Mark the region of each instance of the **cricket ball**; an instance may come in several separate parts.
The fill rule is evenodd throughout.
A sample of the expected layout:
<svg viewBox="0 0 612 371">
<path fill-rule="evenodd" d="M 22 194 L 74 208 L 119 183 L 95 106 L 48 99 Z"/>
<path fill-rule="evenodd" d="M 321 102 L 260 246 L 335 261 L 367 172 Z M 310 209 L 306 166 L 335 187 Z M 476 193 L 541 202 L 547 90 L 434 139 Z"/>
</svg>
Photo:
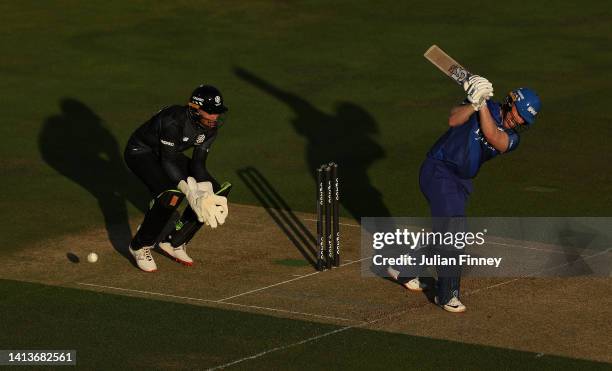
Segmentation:
<svg viewBox="0 0 612 371">
<path fill-rule="evenodd" d="M 98 258 L 98 256 L 97 254 L 92 252 L 88 254 L 87 259 L 88 262 L 93 263 L 97 262 Z"/>
</svg>

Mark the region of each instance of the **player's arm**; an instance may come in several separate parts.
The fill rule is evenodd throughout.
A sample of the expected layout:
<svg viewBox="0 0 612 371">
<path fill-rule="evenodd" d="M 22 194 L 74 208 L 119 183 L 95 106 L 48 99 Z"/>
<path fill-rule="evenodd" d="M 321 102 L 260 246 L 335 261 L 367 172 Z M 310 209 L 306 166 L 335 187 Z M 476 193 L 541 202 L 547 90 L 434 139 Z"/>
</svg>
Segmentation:
<svg viewBox="0 0 612 371">
<path fill-rule="evenodd" d="M 180 152 L 176 149 L 176 145 L 180 143 L 180 136 L 175 125 L 162 125 L 162 129 L 160 137 L 160 158 L 161 166 L 172 181 L 177 184 L 182 180 L 186 180 L 187 176 L 179 165 L 178 157 L 180 156 Z"/>
<path fill-rule="evenodd" d="M 215 191 L 216 191 L 220 188 L 220 184 L 218 182 L 210 173 L 206 168 L 206 164 L 208 156 L 208 147 L 203 144 L 194 148 L 192 160 L 190 163 L 190 172 L 198 182 L 211 182 Z"/>
<path fill-rule="evenodd" d="M 199 182 L 211 182 L 215 194 L 220 196 L 227 197 L 231 191 L 232 185 L 230 182 L 226 181 L 221 184 L 213 177 L 207 169 L 206 164 L 211 144 L 216 139 L 216 134 L 212 136 L 200 146 L 196 146 L 193 153 L 193 158 L 192 158 L 190 171 Z"/>
<path fill-rule="evenodd" d="M 505 131 L 499 130 L 486 104 L 479 110 L 479 114 L 481 129 L 483 134 L 488 143 L 494 147 L 498 152 L 503 153 L 508 150 L 510 141 L 508 135 Z"/>
<path fill-rule="evenodd" d="M 452 109 L 449 118 L 449 126 L 454 127 L 459 126 L 467 122 L 472 114 L 477 111 L 483 106 L 486 105 L 486 100 L 493 96 L 493 86 L 488 80 L 478 75 L 473 75 L 464 83 L 464 87 L 467 97 L 463 104 Z"/>
<path fill-rule="evenodd" d="M 464 105 L 460 105 L 452 108 L 449 117 L 448 122 L 449 126 L 454 127 L 459 126 L 464 124 L 468 121 L 470 117 L 476 110 L 471 106 L 473 105 L 465 104 Z"/>
</svg>

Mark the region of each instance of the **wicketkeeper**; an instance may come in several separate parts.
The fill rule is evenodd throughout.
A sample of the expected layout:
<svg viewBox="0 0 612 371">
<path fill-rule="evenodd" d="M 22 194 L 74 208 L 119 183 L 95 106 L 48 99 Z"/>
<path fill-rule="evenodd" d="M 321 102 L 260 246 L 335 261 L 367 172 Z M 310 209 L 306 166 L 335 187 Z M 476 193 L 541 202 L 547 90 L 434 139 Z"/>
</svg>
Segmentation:
<svg viewBox="0 0 612 371">
<path fill-rule="evenodd" d="M 509 92 L 502 104 L 489 99 L 493 96 L 493 86 L 488 80 L 480 76 L 474 75 L 463 85 L 468 97 L 462 104 L 452 109 L 448 122 L 450 128 L 440 137 L 427 154 L 420 170 L 420 188 L 429 203 L 431 215 L 434 219 L 434 228 L 443 229 L 452 232 L 460 232 L 466 225 L 462 225 L 468 199 L 473 189 L 471 179 L 475 177 L 483 163 L 501 154 L 515 150 L 519 144 L 521 131 L 532 126 L 541 107 L 540 97 L 532 90 L 527 88 L 520 88 Z M 459 299 L 461 270 L 457 267 L 437 267 L 438 275 L 436 302 L 446 310 L 452 312 L 464 312 L 466 308 Z M 425 288 L 422 282 L 417 277 L 404 284 L 409 290 L 418 291 Z M 455 249 L 441 248 L 435 252 L 448 256 L 460 252 Z M 389 272 L 397 279 L 398 272 L 390 268 Z"/>
<path fill-rule="evenodd" d="M 193 91 L 187 106 L 175 105 L 163 109 L 137 129 L 130 137 L 124 155 L 127 165 L 147 186 L 153 198 L 151 205 L 130 244 L 129 249 L 139 268 L 147 272 L 156 271 L 157 267 L 150 251 L 156 241 L 161 237 L 159 248 L 171 257 L 184 265 L 193 265 L 193 259 L 186 254 L 186 245 L 204 224 L 214 228 L 225 222 L 228 212 L 226 196 L 231 186 L 229 183 L 219 184 L 206 169 L 206 161 L 212 144 L 215 140 L 227 110 L 220 91 L 211 85 L 201 85 Z M 183 199 L 187 197 L 188 205 L 173 230 L 166 236 L 159 235 Z M 193 147 L 193 154 L 190 159 L 183 152 Z"/>
</svg>

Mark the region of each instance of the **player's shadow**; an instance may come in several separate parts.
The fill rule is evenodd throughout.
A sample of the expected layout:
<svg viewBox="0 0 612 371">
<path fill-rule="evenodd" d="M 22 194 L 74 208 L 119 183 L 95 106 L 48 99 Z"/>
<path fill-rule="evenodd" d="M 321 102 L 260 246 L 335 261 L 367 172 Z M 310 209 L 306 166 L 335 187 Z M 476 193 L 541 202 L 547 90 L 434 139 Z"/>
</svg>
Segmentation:
<svg viewBox="0 0 612 371">
<path fill-rule="evenodd" d="M 585 225 L 573 225 L 568 222 L 558 231 L 557 238 L 564 253 L 562 258 L 559 262 L 560 268 L 555 271 L 560 276 L 590 276 L 594 273 L 589 263 L 584 259 L 589 257 L 587 253 L 594 254 L 588 249 L 594 240 L 598 237 L 598 232 Z"/>
<path fill-rule="evenodd" d="M 309 230 L 293 212 L 287 203 L 281 196 L 267 179 L 254 167 L 247 167 L 238 170 L 237 173 L 242 181 L 258 200 L 278 226 L 313 268 L 316 268 L 316 252 L 315 248 L 316 242 L 315 238 Z"/>
<path fill-rule="evenodd" d="M 102 120 L 93 110 L 83 103 L 73 98 L 64 98 L 59 103 L 61 112 L 44 120 L 38 140 L 40 152 L 45 162 L 59 173 L 73 181 L 91 193 L 96 199 L 104 218 L 109 240 L 116 251 L 129 258 L 128 246 L 131 239 L 131 234 L 126 201 L 143 208 L 147 203 L 148 193 L 134 187 L 135 182 L 129 183 L 130 175 L 122 159 L 122 152 L 115 137 L 105 126 Z"/>
<path fill-rule="evenodd" d="M 369 167 L 375 162 L 385 157 L 385 152 L 373 137 L 378 133 L 378 125 L 371 115 L 361 107 L 353 103 L 343 101 L 337 102 L 334 114 L 329 114 L 320 110 L 304 98 L 275 86 L 243 68 L 235 67 L 234 72 L 240 78 L 291 107 L 295 115 L 292 124 L 296 132 L 307 139 L 307 146 L 305 156 L 308 166 L 315 182 L 315 169 L 322 164 L 333 161 L 339 165 L 339 177 L 341 181 L 341 205 L 359 222 L 361 217 L 389 217 L 390 213 L 384 202 L 381 194 L 373 185 L 368 173 Z M 256 116 L 262 117 L 266 114 L 262 113 Z"/>
</svg>

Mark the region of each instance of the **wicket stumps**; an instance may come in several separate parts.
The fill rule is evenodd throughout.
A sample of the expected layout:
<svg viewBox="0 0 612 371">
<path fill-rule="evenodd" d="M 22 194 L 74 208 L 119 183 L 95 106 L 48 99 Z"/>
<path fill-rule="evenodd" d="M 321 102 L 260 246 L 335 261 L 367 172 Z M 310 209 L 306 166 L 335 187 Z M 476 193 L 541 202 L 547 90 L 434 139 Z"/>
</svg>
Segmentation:
<svg viewBox="0 0 612 371">
<path fill-rule="evenodd" d="M 330 269 L 334 266 L 338 267 L 340 264 L 340 241 L 339 218 L 339 188 L 338 165 L 332 162 L 328 164 L 323 165 L 317 169 L 317 242 L 318 246 L 317 257 L 317 269 L 321 271 L 325 269 Z"/>
</svg>

